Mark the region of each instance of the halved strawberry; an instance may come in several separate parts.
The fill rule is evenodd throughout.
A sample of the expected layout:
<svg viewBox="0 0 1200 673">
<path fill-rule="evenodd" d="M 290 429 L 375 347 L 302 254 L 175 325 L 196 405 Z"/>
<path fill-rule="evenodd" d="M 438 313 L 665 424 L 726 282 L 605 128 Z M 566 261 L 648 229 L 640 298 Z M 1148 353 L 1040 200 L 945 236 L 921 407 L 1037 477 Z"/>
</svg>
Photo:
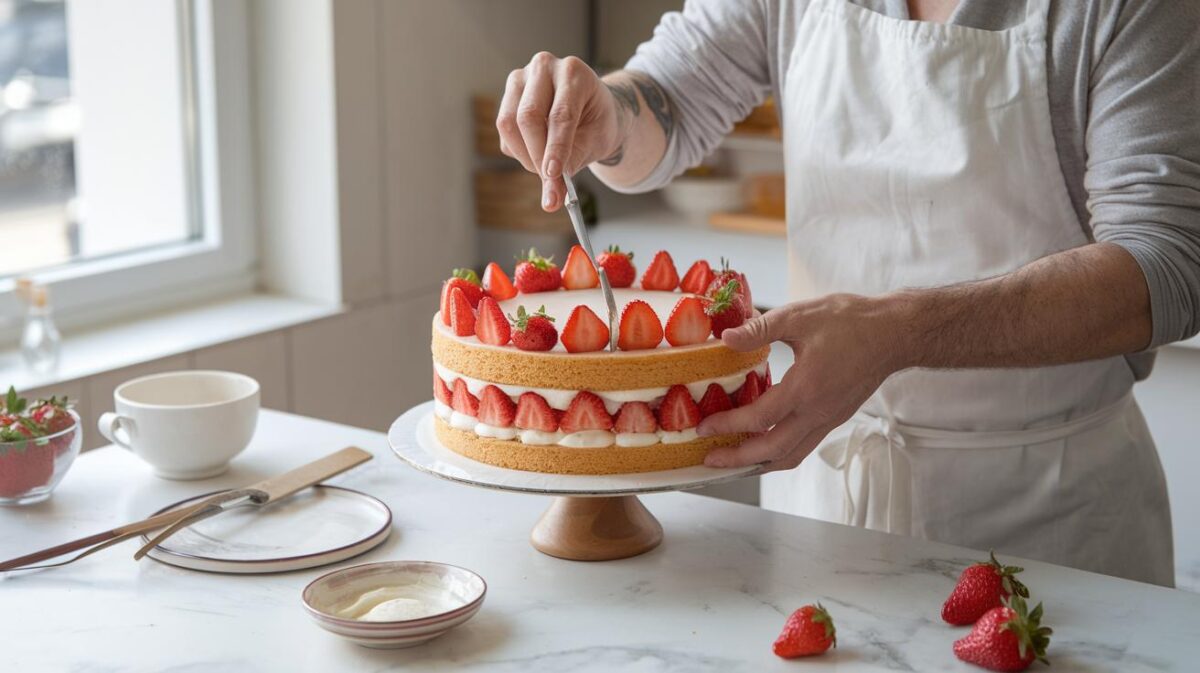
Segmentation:
<svg viewBox="0 0 1200 673">
<path fill-rule="evenodd" d="M 706 260 L 699 260 L 692 265 L 685 274 L 680 283 L 680 287 L 681 291 L 698 295 L 704 295 L 708 287 L 715 275 L 709 264 Z"/>
<path fill-rule="evenodd" d="M 763 385 L 763 381 L 756 372 L 752 371 L 747 374 L 744 384 L 736 392 L 734 397 L 736 406 L 741 407 L 751 403 L 761 395 L 764 389 Z"/>
<path fill-rule="evenodd" d="M 477 418 L 479 407 L 479 402 L 477 398 L 470 393 L 464 380 L 460 378 L 455 381 L 453 388 L 451 405 L 454 410 L 460 413 Z"/>
<path fill-rule="evenodd" d="M 698 406 L 703 417 L 707 417 L 716 413 L 729 410 L 733 408 L 733 404 L 727 392 L 718 383 L 711 383 L 708 387 Z"/>
<path fill-rule="evenodd" d="M 712 327 L 712 321 L 705 311 L 705 300 L 697 297 L 685 296 L 679 300 L 673 309 L 667 321 L 665 329 L 665 337 L 672 346 L 681 346 L 701 343 L 708 340 Z"/>
<path fill-rule="evenodd" d="M 614 430 L 618 433 L 654 433 L 657 429 L 657 419 L 647 403 L 643 402 L 627 402 L 620 407 L 614 425 Z"/>
<path fill-rule="evenodd" d="M 679 277 L 671 256 L 665 251 L 658 251 L 640 280 L 643 289 L 652 290 L 673 291 L 678 287 Z"/>
<path fill-rule="evenodd" d="M 772 376 L 769 364 L 768 362 L 765 368 L 765 374 L 763 378 L 764 379 L 763 383 L 764 383 L 763 387 L 764 391 L 772 386 L 773 384 Z"/>
<path fill-rule="evenodd" d="M 553 432 L 559 428 L 559 419 L 560 413 L 550 407 L 546 400 L 535 392 L 525 392 L 518 399 L 514 424 L 517 428 L 535 430 L 546 432 Z"/>
<path fill-rule="evenodd" d="M 610 332 L 608 327 L 591 309 L 584 305 L 579 305 L 574 308 L 563 329 L 560 339 L 568 352 L 587 352 L 603 350 L 608 346 L 610 338 Z"/>
<path fill-rule="evenodd" d="M 467 298 L 460 288 L 455 287 L 450 290 L 450 314 L 452 331 L 459 336 L 470 336 L 475 334 L 475 314 Z"/>
<path fill-rule="evenodd" d="M 449 299 L 451 291 L 456 288 L 462 290 L 471 307 L 475 307 L 484 294 L 478 277 L 473 270 L 459 268 L 452 271 L 452 277 L 443 283 L 440 306 L 442 319 L 445 325 L 450 326 L 450 310 Z"/>
<path fill-rule="evenodd" d="M 569 290 L 593 288 L 599 286 L 599 276 L 583 248 L 579 245 L 574 245 L 568 255 L 562 271 L 562 286 Z"/>
<path fill-rule="evenodd" d="M 610 430 L 613 426 L 613 419 L 608 413 L 601 399 L 593 393 L 581 390 L 573 399 L 561 418 L 560 428 L 563 432 L 568 434 L 585 430 Z"/>
<path fill-rule="evenodd" d="M 702 417 L 698 406 L 691 396 L 687 388 L 682 385 L 674 385 L 668 391 L 658 409 L 658 416 L 659 426 L 665 431 L 679 431 L 697 426 Z"/>
<path fill-rule="evenodd" d="M 433 375 L 433 389 L 436 400 L 448 406 L 452 405 L 452 395 L 451 391 L 444 381 L 435 372 Z"/>
<path fill-rule="evenodd" d="M 511 327 L 495 299 L 488 297 L 484 297 L 479 304 L 475 327 L 475 334 L 482 343 L 500 346 L 507 344 L 510 340 L 511 334 Z"/>
<path fill-rule="evenodd" d="M 622 350 L 655 349 L 664 337 L 661 323 L 657 315 L 647 302 L 640 300 L 635 300 L 627 304 L 622 313 L 619 326 L 618 347 Z"/>
<path fill-rule="evenodd" d="M 516 414 L 516 406 L 508 395 L 494 385 L 488 385 L 483 388 L 479 399 L 478 416 L 479 421 L 485 424 L 497 427 L 509 427 L 513 424 Z"/>
<path fill-rule="evenodd" d="M 532 248 L 520 258 L 514 272 L 514 282 L 517 289 L 523 293 L 531 293 L 557 290 L 561 284 L 561 275 L 560 271 L 550 258 L 539 255 L 535 249 Z"/>
<path fill-rule="evenodd" d="M 507 275 L 497 263 L 491 262 L 486 266 L 482 281 L 482 286 L 487 295 L 499 301 L 514 298 L 517 294 L 517 290 Z"/>
<path fill-rule="evenodd" d="M 636 277 L 636 269 L 632 262 L 634 252 L 622 252 L 618 246 L 611 246 L 606 250 L 598 255 L 596 262 L 599 267 L 604 269 L 611 286 L 615 288 L 626 288 L 632 285 Z"/>
</svg>

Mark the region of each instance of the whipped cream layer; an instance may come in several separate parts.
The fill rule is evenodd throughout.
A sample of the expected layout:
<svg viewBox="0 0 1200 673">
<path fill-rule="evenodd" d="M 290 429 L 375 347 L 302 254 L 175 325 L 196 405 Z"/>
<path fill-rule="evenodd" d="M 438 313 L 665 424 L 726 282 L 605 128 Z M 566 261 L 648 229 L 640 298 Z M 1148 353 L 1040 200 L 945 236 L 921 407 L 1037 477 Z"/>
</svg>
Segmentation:
<svg viewBox="0 0 1200 673">
<path fill-rule="evenodd" d="M 528 445 L 556 445 L 573 448 L 604 448 L 610 446 L 632 447 L 649 446 L 657 443 L 670 444 L 688 442 L 698 437 L 694 427 L 679 431 L 658 430 L 654 433 L 617 433 L 600 430 L 588 430 L 571 433 L 564 433 L 558 430 L 551 432 L 521 429 L 513 427 L 503 428 L 482 423 L 474 417 L 456 411 L 439 401 L 435 401 L 435 414 L 455 429 L 471 432 L 479 436 L 508 440 L 516 440 Z"/>
<path fill-rule="evenodd" d="M 553 409 L 564 411 L 579 391 L 538 387 L 528 387 L 489 382 L 457 373 L 435 361 L 433 361 L 434 370 L 451 390 L 456 380 L 462 379 L 473 396 L 480 397 L 485 386 L 494 385 L 515 401 L 525 392 L 533 392 L 542 396 Z M 608 391 L 591 391 L 603 401 L 609 415 L 615 415 L 625 402 L 638 401 L 653 404 L 666 396 L 669 387 L 656 387 L 639 389 Z M 730 395 L 740 388 L 749 372 L 754 371 L 761 377 L 765 376 L 767 365 L 765 361 L 758 365 L 726 376 L 705 379 L 685 384 L 693 400 L 698 402 L 712 383 L 720 385 Z"/>
<path fill-rule="evenodd" d="M 615 433 L 607 431 L 593 430 L 570 433 L 518 429 L 514 427 L 498 427 L 479 422 L 477 418 L 457 411 L 439 401 L 435 405 L 435 413 L 452 427 L 484 437 L 508 440 L 514 439 L 530 445 L 558 445 L 575 448 L 601 448 L 614 445 L 625 447 L 647 446 L 658 443 L 670 444 L 691 441 L 698 437 L 693 427 L 679 431 L 658 430 L 653 433 Z M 534 388 L 489 382 L 459 374 L 434 361 L 434 370 L 451 390 L 457 380 L 463 380 L 472 396 L 480 397 L 485 386 L 494 385 L 516 402 L 524 392 L 533 392 L 542 396 L 553 409 L 565 411 L 572 400 L 580 391 L 545 388 Z M 669 392 L 667 387 L 594 392 L 603 402 L 609 415 L 616 415 L 623 403 L 632 401 L 645 402 L 653 406 Z M 765 377 L 768 364 L 764 361 L 760 365 L 726 376 L 710 378 L 685 384 L 692 398 L 698 402 L 711 384 L 716 383 L 731 395 L 740 388 L 749 372 L 754 371 L 761 377 Z"/>
</svg>

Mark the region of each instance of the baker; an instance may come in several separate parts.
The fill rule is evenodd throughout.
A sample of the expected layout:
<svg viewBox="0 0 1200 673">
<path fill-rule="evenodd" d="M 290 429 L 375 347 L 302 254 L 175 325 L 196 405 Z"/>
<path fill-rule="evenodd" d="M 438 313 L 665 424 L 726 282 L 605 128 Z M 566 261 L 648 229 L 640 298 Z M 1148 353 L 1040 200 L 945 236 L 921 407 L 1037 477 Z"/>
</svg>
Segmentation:
<svg viewBox="0 0 1200 673">
<path fill-rule="evenodd" d="M 1192 38 L 1200 4 L 1166 0 L 907 0 L 690 0 L 681 13 L 669 13 L 624 69 L 600 79 L 583 61 L 541 53 L 509 76 L 497 120 L 503 151 L 543 178 L 543 208 L 556 210 L 565 198 L 560 176 L 586 168 L 618 192 L 656 190 L 707 155 L 751 108 L 774 94 L 784 130 L 790 290 L 792 302 L 723 335 L 726 345 L 741 351 L 778 341 L 792 347 L 796 364 L 754 404 L 705 418 L 698 433 L 765 432 L 737 448 L 712 451 L 706 462 L 714 467 L 767 463 L 761 502 L 770 509 L 1058 563 L 1168 586 L 1173 584 L 1172 532 L 1163 470 L 1131 388 L 1151 372 L 1155 348 L 1200 332 L 1200 43 Z"/>
</svg>

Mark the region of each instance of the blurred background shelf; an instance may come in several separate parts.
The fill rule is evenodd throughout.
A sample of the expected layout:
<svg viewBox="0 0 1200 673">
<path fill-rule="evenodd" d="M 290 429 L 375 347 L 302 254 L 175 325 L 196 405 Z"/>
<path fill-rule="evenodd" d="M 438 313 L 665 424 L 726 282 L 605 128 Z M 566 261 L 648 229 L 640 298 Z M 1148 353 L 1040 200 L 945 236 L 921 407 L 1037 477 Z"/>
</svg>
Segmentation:
<svg viewBox="0 0 1200 673">
<path fill-rule="evenodd" d="M 723 255 L 732 266 L 746 273 L 753 292 L 754 303 L 761 308 L 772 308 L 787 303 L 787 253 L 778 238 L 717 230 L 706 226 L 698 226 L 664 208 L 657 208 L 600 218 L 599 224 L 590 233 L 597 250 L 613 245 L 636 252 L 635 263 L 641 269 L 657 250 L 668 249 L 681 273 L 696 260 L 707 259 L 715 268 Z"/>
</svg>

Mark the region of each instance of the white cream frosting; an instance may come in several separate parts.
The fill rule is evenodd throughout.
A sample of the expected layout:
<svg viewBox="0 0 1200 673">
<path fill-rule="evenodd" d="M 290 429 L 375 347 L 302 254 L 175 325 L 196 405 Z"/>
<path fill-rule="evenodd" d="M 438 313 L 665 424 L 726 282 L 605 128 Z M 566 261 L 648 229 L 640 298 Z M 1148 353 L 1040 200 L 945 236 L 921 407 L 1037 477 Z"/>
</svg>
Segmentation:
<svg viewBox="0 0 1200 673">
<path fill-rule="evenodd" d="M 455 429 L 474 432 L 478 421 L 475 417 L 455 411 L 452 411 L 449 421 L 449 425 Z"/>
<path fill-rule="evenodd" d="M 506 440 L 511 440 L 518 436 L 519 430 L 514 427 L 502 427 L 490 425 L 478 421 L 473 430 L 476 435 L 492 438 Z"/>
<path fill-rule="evenodd" d="M 669 444 L 690 441 L 697 438 L 696 430 L 692 428 L 677 432 L 659 430 L 654 433 L 616 433 L 600 430 L 585 430 L 572 433 L 564 433 L 560 431 L 548 432 L 536 430 L 494 426 L 480 422 L 474 417 L 451 410 L 449 424 L 457 429 L 474 432 L 478 436 L 507 440 L 516 439 L 524 444 L 535 445 L 556 445 L 572 448 L 602 448 L 614 445 L 625 447 L 636 447 L 647 446 L 657 443 Z"/>
<path fill-rule="evenodd" d="M 615 435 L 615 442 L 617 446 L 624 447 L 639 447 L 648 446 L 660 442 L 660 436 L 658 432 L 652 433 L 619 433 Z"/>
<path fill-rule="evenodd" d="M 558 445 L 573 448 L 601 448 L 610 446 L 615 443 L 615 438 L 614 433 L 602 430 L 586 430 L 568 434 L 558 441 Z"/>
</svg>

